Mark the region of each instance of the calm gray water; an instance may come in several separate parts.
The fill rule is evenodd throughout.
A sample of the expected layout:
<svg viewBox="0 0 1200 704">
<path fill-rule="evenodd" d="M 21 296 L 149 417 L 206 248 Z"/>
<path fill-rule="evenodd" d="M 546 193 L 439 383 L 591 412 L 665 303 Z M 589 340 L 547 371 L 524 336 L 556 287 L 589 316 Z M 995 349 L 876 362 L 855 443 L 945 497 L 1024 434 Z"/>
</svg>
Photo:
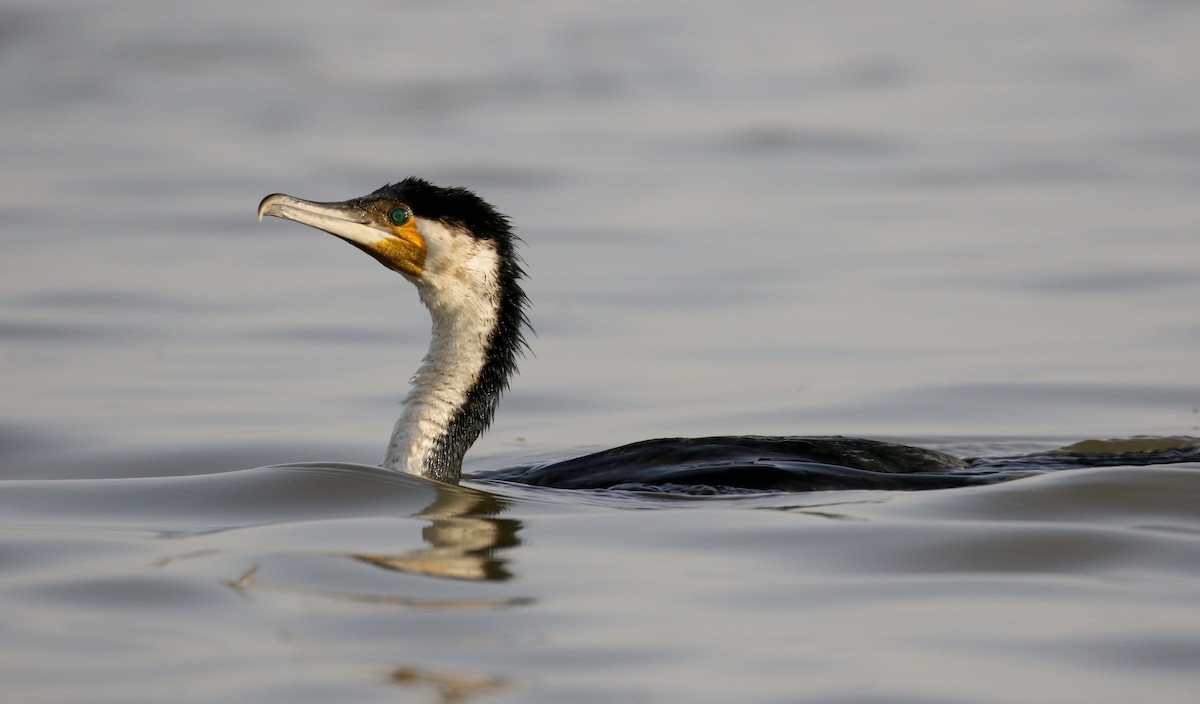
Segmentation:
<svg viewBox="0 0 1200 704">
<path fill-rule="evenodd" d="M 258 199 L 276 190 L 325 201 L 360 195 L 411 174 L 475 189 L 513 218 L 523 239 L 537 337 L 495 426 L 468 458 L 473 470 L 573 454 L 658 435 L 845 434 L 897 440 L 966 455 L 1015 454 L 1093 438 L 1200 434 L 1200 6 L 1188 2 L 500 3 L 8 2 L 0 9 L 0 487 L 0 693 L 5 701 L 36 702 L 1194 702 L 1200 687 L 1200 465 L 1070 471 L 979 488 L 912 493 L 848 492 L 680 500 L 478 483 L 455 489 L 377 470 L 404 384 L 425 349 L 428 320 L 407 283 L 336 239 L 288 223 L 254 221 Z"/>
</svg>

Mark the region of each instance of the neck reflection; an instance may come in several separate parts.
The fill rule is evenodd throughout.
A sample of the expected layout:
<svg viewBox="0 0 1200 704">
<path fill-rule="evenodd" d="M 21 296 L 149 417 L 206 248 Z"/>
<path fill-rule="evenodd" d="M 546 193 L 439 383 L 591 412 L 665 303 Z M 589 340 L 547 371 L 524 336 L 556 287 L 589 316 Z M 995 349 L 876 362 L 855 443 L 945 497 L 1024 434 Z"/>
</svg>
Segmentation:
<svg viewBox="0 0 1200 704">
<path fill-rule="evenodd" d="M 495 517 L 506 509 L 507 504 L 496 496 L 458 486 L 439 487 L 434 502 L 412 517 L 429 520 L 430 524 L 421 531 L 429 547 L 397 555 L 375 554 L 353 554 L 355 559 L 383 568 L 413 574 L 454 579 L 484 581 L 505 581 L 512 577 L 501 551 L 521 544 L 517 534 L 521 527 L 520 520 Z"/>
</svg>

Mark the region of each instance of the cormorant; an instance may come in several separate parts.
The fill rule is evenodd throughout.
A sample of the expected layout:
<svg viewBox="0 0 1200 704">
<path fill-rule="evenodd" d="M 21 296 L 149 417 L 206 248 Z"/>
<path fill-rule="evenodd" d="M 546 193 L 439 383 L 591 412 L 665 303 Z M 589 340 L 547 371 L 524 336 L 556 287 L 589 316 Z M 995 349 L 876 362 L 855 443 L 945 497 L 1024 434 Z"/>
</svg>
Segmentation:
<svg viewBox="0 0 1200 704">
<path fill-rule="evenodd" d="M 386 454 L 385 467 L 449 483 L 459 481 L 464 454 L 492 421 L 499 399 L 517 368 L 517 359 L 526 347 L 527 298 L 520 285 L 524 274 L 508 218 L 466 188 L 446 188 L 413 177 L 343 202 L 312 202 L 281 194 L 268 195 L 259 205 L 258 217 L 273 216 L 312 226 L 347 241 L 412 282 L 433 320 L 429 351 L 413 378 Z M 1054 468 L 1037 462 L 1022 467 L 986 460 L 973 462 L 930 450 L 863 439 L 735 436 L 648 440 L 558 463 L 488 472 L 486 478 L 568 488 L 622 488 L 690 493 L 868 488 L 909 489 L 963 486 Z M 1065 462 L 1079 467 L 1078 457 Z"/>
</svg>

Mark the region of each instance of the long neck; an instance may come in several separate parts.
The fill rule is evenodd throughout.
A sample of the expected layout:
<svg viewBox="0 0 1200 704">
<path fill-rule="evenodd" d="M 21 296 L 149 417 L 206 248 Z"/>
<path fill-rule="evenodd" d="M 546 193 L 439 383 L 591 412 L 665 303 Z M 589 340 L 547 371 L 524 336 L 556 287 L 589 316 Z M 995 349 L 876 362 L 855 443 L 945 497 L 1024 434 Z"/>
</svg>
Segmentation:
<svg viewBox="0 0 1200 704">
<path fill-rule="evenodd" d="M 523 310 L 525 297 L 516 281 L 521 271 L 516 267 L 499 266 L 492 284 L 501 283 L 489 296 L 448 297 L 440 287 L 418 286 L 422 300 L 430 311 L 433 322 L 431 345 L 411 384 L 389 445 L 384 466 L 444 482 L 458 482 L 465 453 L 484 430 L 491 424 L 499 399 L 516 369 L 516 359 L 524 344 L 521 328 L 525 322 Z"/>
</svg>

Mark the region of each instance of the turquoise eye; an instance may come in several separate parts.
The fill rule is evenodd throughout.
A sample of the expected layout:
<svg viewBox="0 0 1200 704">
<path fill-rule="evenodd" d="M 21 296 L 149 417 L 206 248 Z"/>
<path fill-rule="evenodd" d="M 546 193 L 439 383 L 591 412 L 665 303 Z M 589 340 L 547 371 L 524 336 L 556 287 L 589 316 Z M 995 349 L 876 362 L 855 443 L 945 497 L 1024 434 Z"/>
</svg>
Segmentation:
<svg viewBox="0 0 1200 704">
<path fill-rule="evenodd" d="M 400 207 L 390 211 L 388 215 L 390 222 L 396 225 L 402 225 L 408 222 L 412 216 L 411 212 L 407 208 Z"/>
</svg>

